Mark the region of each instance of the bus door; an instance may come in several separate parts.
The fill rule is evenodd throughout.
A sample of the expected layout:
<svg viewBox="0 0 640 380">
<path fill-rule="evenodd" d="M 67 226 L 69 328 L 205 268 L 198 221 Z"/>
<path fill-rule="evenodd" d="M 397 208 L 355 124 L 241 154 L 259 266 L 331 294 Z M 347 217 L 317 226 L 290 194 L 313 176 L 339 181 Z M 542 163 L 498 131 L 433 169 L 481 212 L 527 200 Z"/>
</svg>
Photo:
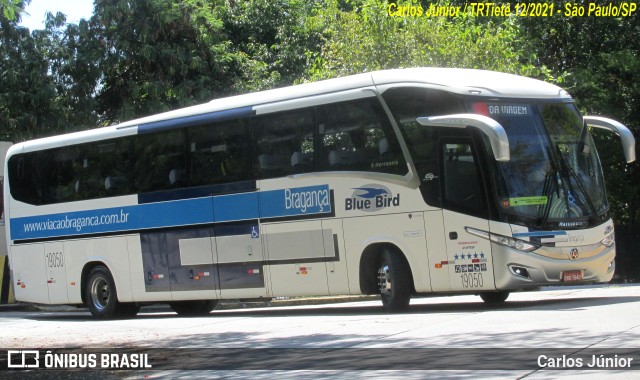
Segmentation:
<svg viewBox="0 0 640 380">
<path fill-rule="evenodd" d="M 490 242 L 469 233 L 465 228 L 469 227 L 489 232 L 488 209 L 481 173 L 476 153 L 471 138 L 457 137 L 442 139 L 439 145 L 439 154 L 441 181 L 440 180 L 443 209 L 443 219 L 447 256 L 447 260 L 442 262 L 439 268 L 433 270 L 448 270 L 451 290 L 456 291 L 471 291 L 475 289 L 495 289 L 493 277 L 493 268 Z"/>
</svg>

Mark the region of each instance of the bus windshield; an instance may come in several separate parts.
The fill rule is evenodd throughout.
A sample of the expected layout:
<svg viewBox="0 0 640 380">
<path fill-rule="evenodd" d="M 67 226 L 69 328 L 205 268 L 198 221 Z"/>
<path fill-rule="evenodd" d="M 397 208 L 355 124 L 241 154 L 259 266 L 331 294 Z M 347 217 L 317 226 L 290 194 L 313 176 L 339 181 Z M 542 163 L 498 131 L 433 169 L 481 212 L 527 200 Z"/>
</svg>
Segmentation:
<svg viewBox="0 0 640 380">
<path fill-rule="evenodd" d="M 498 202 L 503 213 L 510 221 L 540 228 L 582 228 L 599 223 L 606 216 L 608 209 L 601 165 L 592 139 L 573 103 L 558 103 L 472 102 L 471 107 L 474 112 L 490 116 L 500 123 L 506 130 L 509 140 L 511 159 L 507 162 L 496 162 L 496 182 Z"/>
</svg>

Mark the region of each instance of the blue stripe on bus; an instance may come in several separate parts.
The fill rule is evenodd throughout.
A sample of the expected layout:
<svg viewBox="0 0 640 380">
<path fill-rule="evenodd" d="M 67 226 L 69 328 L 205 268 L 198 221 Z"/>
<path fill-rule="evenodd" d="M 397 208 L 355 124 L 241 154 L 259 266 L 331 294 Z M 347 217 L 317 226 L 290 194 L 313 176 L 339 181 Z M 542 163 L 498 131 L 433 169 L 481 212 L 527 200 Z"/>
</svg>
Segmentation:
<svg viewBox="0 0 640 380">
<path fill-rule="evenodd" d="M 218 122 L 233 119 L 247 117 L 255 115 L 253 108 L 252 106 L 213 112 L 174 119 L 158 121 L 145 124 L 138 126 L 138 133 L 140 134 L 185 127 L 201 124 L 207 122 Z"/>
<path fill-rule="evenodd" d="M 83 211 L 15 218 L 11 218 L 11 240 L 26 240 L 52 238 L 164 228 L 216 223 L 223 223 L 263 218 L 271 218 L 322 215 L 331 213 L 330 191 L 328 185 L 315 186 L 244 193 L 161 202 Z"/>
</svg>

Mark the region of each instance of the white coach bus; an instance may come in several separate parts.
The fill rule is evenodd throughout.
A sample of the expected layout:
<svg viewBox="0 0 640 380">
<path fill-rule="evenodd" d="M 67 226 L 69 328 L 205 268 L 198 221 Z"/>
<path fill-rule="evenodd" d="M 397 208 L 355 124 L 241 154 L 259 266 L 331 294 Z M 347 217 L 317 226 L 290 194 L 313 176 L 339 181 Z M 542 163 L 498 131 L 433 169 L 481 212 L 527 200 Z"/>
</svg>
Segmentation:
<svg viewBox="0 0 640 380">
<path fill-rule="evenodd" d="M 8 246 L 16 300 L 33 303 L 87 305 L 95 318 L 135 316 L 141 304 L 166 302 L 179 314 L 208 314 L 221 299 L 255 299 L 285 296 L 380 294 L 384 308 L 391 311 L 406 309 L 413 294 L 479 294 L 485 302 L 503 302 L 512 291 L 534 289 L 543 285 L 607 283 L 614 274 L 615 243 L 601 166 L 588 126 L 610 129 L 621 137 L 628 163 L 635 159 L 635 140 L 627 127 L 605 117 L 581 117 L 570 95 L 552 84 L 513 75 L 477 70 L 421 68 L 375 72 L 228 98 L 107 127 L 15 144 L 7 154 L 4 193 Z"/>
</svg>

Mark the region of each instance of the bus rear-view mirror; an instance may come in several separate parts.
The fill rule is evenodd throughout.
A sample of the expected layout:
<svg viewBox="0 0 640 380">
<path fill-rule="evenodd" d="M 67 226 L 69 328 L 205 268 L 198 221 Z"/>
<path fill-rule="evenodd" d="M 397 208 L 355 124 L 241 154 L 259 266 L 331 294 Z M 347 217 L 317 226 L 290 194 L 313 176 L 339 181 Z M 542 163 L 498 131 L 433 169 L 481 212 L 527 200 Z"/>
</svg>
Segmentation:
<svg viewBox="0 0 640 380">
<path fill-rule="evenodd" d="M 426 126 L 432 126 L 456 128 L 465 128 L 470 126 L 478 129 L 487 136 L 490 142 L 496 161 L 506 162 L 510 160 L 509 141 L 505 130 L 497 121 L 487 116 L 476 114 L 453 114 L 451 115 L 423 117 L 419 117 L 415 120 L 420 124 Z"/>
</svg>

